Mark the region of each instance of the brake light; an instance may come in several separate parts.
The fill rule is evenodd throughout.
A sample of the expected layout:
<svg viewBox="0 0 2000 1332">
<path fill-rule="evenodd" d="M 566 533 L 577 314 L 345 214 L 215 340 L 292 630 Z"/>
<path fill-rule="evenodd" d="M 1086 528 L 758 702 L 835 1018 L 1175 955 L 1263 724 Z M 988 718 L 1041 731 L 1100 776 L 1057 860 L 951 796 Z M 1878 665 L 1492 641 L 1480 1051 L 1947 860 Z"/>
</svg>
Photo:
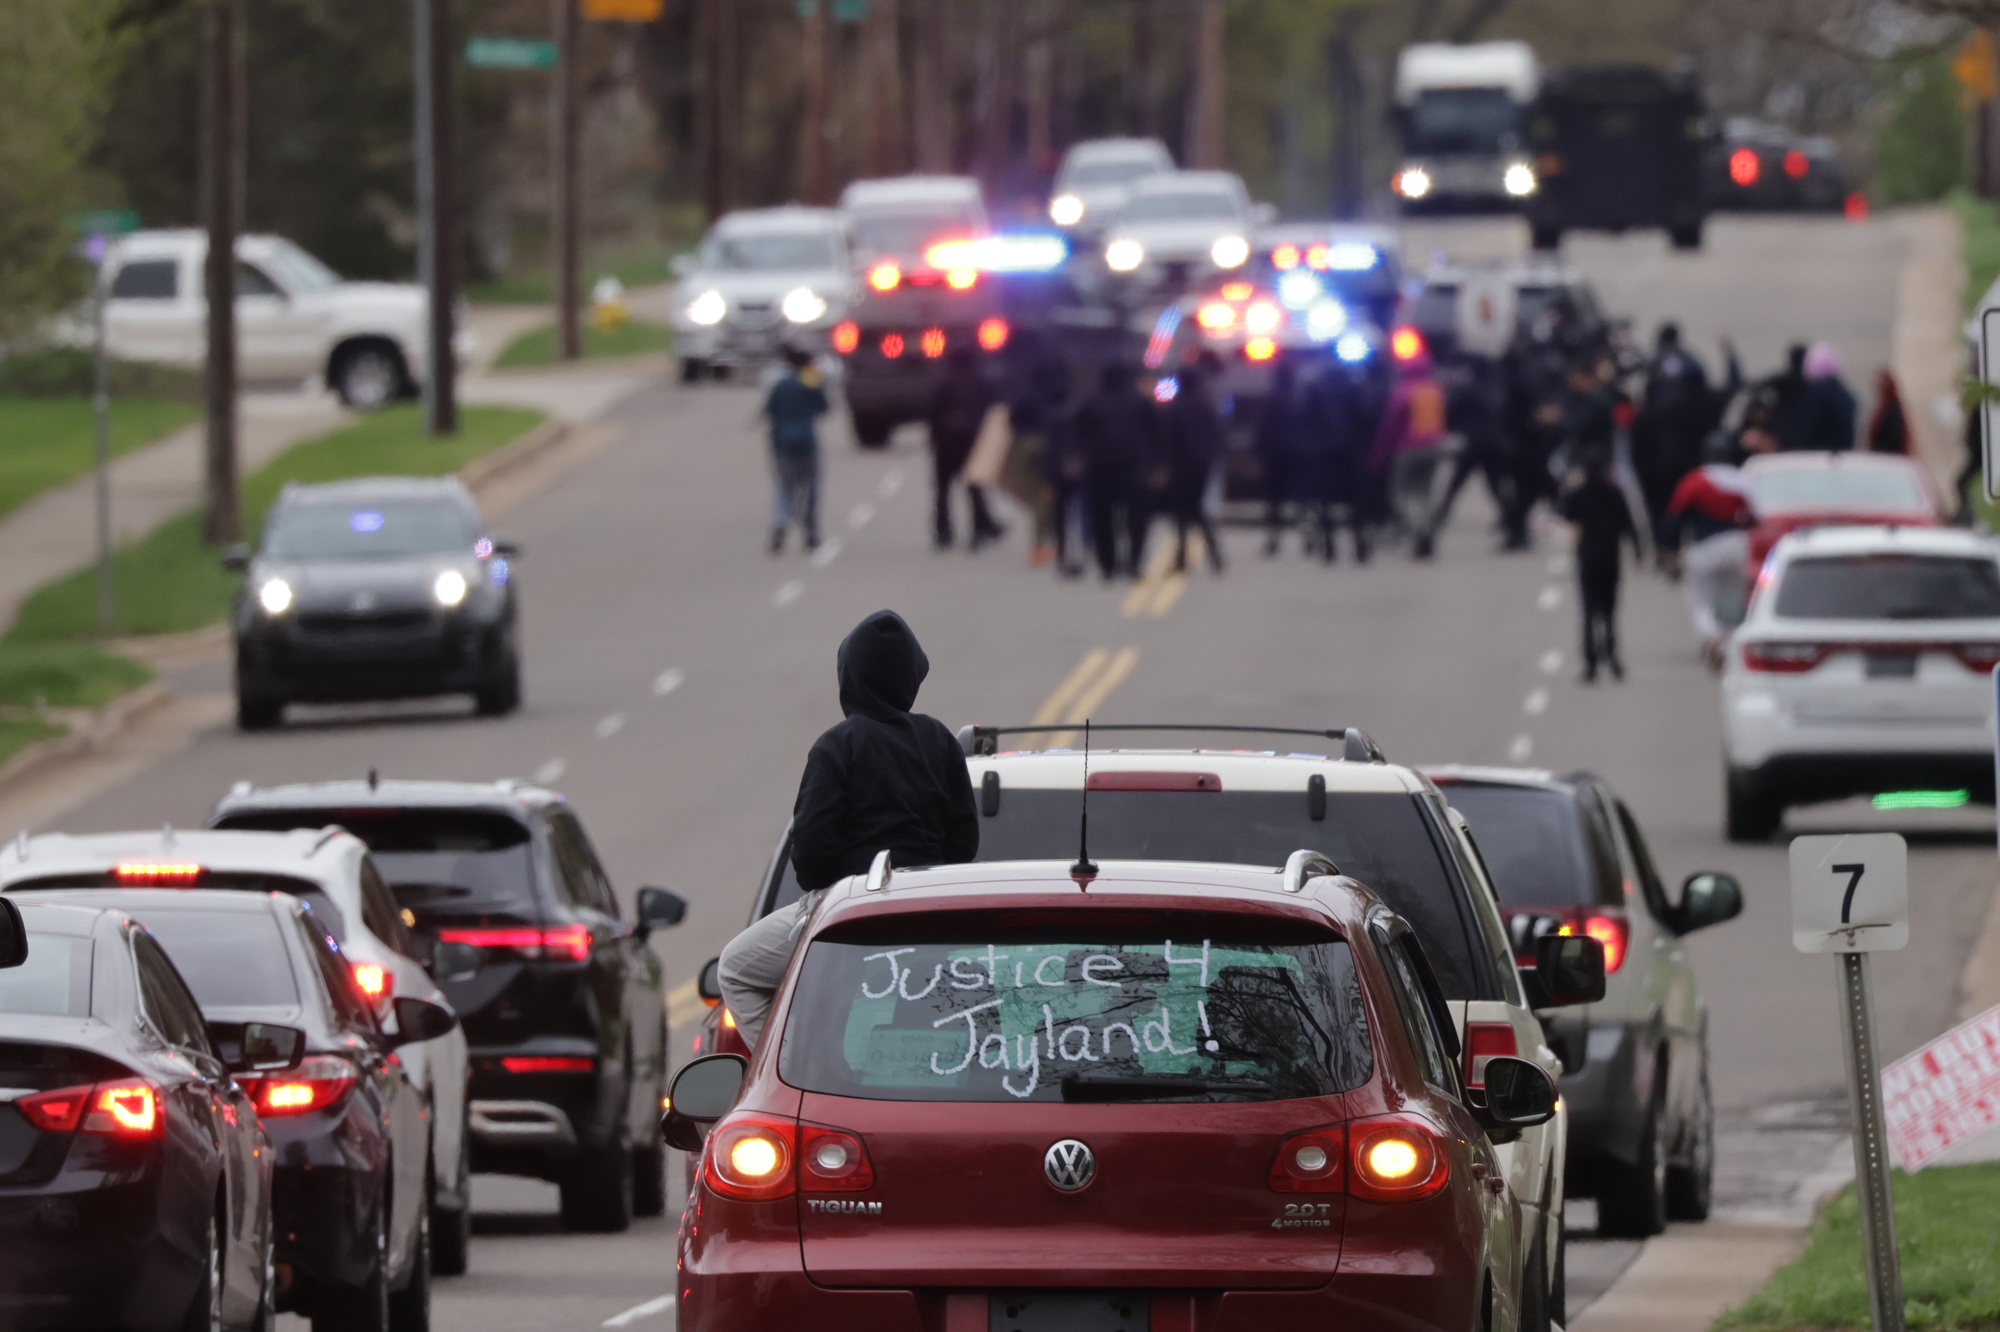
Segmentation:
<svg viewBox="0 0 2000 1332">
<path fill-rule="evenodd" d="M 871 288 L 878 292 L 891 292 L 900 284 L 902 277 L 900 269 L 892 262 L 884 262 L 873 267 L 868 274 L 868 281 Z"/>
<path fill-rule="evenodd" d="M 737 1023 L 732 1012 L 725 1006 L 721 1012 L 720 1024 L 724 1029 L 733 1030 L 737 1028 Z"/>
<path fill-rule="evenodd" d="M 1802 179 L 1809 171 L 1809 161 L 1803 150 L 1791 149 L 1782 158 L 1782 166 L 1786 175 L 1794 179 Z"/>
<path fill-rule="evenodd" d="M 1277 349 L 1275 341 L 1266 335 L 1249 339 L 1245 344 L 1244 354 L 1251 361 L 1264 361 L 1272 359 L 1276 355 Z"/>
<path fill-rule="evenodd" d="M 1951 651 L 1967 668 L 1984 674 L 2000 664 L 2000 643 L 1984 642 L 1980 643 L 1965 643 L 1953 645 Z"/>
<path fill-rule="evenodd" d="M 953 290 L 966 290 L 975 285 L 978 277 L 978 270 L 971 267 L 954 267 L 946 271 L 946 282 Z"/>
<path fill-rule="evenodd" d="M 1268 301 L 1260 300 L 1249 305 L 1244 314 L 1245 328 L 1249 333 L 1267 335 L 1276 331 L 1282 320 L 1282 313 L 1276 305 Z"/>
<path fill-rule="evenodd" d="M 528 959 L 583 961 L 589 957 L 591 942 L 589 928 L 580 924 L 552 929 L 540 929 L 529 927 L 477 928 L 439 931 L 439 942 L 457 942 L 483 948 L 512 951 Z"/>
<path fill-rule="evenodd" d="M 1011 331 L 1005 320 L 998 317 L 991 317 L 981 322 L 977 330 L 977 339 L 981 348 L 989 352 L 996 352 L 1004 348 Z"/>
<path fill-rule="evenodd" d="M 809 1191 L 864 1191 L 874 1186 L 872 1163 L 864 1145 L 858 1136 L 842 1130 L 802 1123 L 800 1127 L 800 1149 L 801 1187 Z"/>
<path fill-rule="evenodd" d="M 1756 183 L 1761 173 L 1761 165 L 1758 155 L 1752 148 L 1740 147 L 1729 155 L 1728 170 L 1731 180 L 1740 187 L 1748 187 Z"/>
<path fill-rule="evenodd" d="M 1354 1196 L 1375 1201 L 1412 1201 L 1433 1196 L 1444 1188 L 1449 1179 L 1449 1162 L 1432 1128 L 1417 1119 L 1398 1116 L 1356 1121 L 1349 1126 L 1351 1172 L 1348 1191 Z"/>
<path fill-rule="evenodd" d="M 500 1062 L 507 1073 L 591 1072 L 595 1066 L 594 1058 L 580 1056 L 514 1056 L 502 1058 Z"/>
<path fill-rule="evenodd" d="M 1224 285 L 1220 290 L 1220 295 L 1224 300 L 1233 301 L 1243 301 L 1249 299 L 1253 291 L 1252 285 L 1245 282 L 1237 282 Z"/>
<path fill-rule="evenodd" d="M 946 347 L 946 336 L 942 328 L 934 326 L 925 330 L 921 336 L 920 345 L 924 355 L 928 358 L 934 359 L 943 355 Z"/>
<path fill-rule="evenodd" d="M 1213 333 L 1225 332 L 1235 323 L 1236 311 L 1231 305 L 1223 301 L 1212 301 L 1201 306 L 1197 313 L 1197 321 L 1204 330 Z"/>
<path fill-rule="evenodd" d="M 905 348 L 905 339 L 899 333 L 889 333 L 882 336 L 879 344 L 882 355 L 887 359 L 898 359 L 903 355 Z"/>
<path fill-rule="evenodd" d="M 1605 954 L 1605 967 L 1607 974 L 1616 972 L 1624 960 L 1629 946 L 1629 922 L 1622 912 L 1605 910 L 1589 913 L 1579 924 L 1566 924 L 1558 932 L 1563 935 L 1582 935 L 1599 941 L 1603 946 Z"/>
<path fill-rule="evenodd" d="M 251 1091 L 260 1114 L 266 1116 L 285 1116 L 332 1108 L 345 1098 L 356 1084 L 357 1076 L 354 1066 L 339 1056 L 322 1054 L 309 1056 L 295 1069 L 254 1081 L 246 1090 Z"/>
<path fill-rule="evenodd" d="M 852 354 L 858 347 L 860 335 L 858 325 L 852 321 L 844 321 L 836 326 L 831 335 L 832 345 L 838 354 L 847 355 Z"/>
<path fill-rule="evenodd" d="M 1397 361 L 1411 361 L 1425 352 L 1425 343 L 1420 331 L 1409 326 L 1400 326 L 1393 331 L 1390 341 L 1392 354 Z"/>
<path fill-rule="evenodd" d="M 162 1130 L 161 1108 L 157 1094 L 149 1083 L 137 1079 L 99 1085 L 91 1095 L 89 1112 L 82 1122 L 82 1132 L 125 1137 L 153 1136 Z"/>
<path fill-rule="evenodd" d="M 1316 243 L 1309 248 L 1305 255 L 1306 264 L 1310 269 L 1323 271 L 1329 267 L 1329 248 L 1326 244 Z"/>
<path fill-rule="evenodd" d="M 1345 1190 L 1346 1131 L 1342 1125 L 1328 1125 L 1293 1134 L 1281 1140 L 1268 1174 L 1269 1188 L 1279 1192 L 1339 1193 Z"/>
<path fill-rule="evenodd" d="M 1831 645 L 1821 643 L 1794 642 L 1746 642 L 1741 650 L 1744 667 L 1752 671 L 1779 673 L 1803 673 L 1813 669 L 1832 653 Z"/>
<path fill-rule="evenodd" d="M 1518 1055 L 1518 1045 L 1512 1025 L 1504 1022 L 1468 1022 L 1465 1032 L 1466 1083 L 1469 1089 L 1483 1089 L 1486 1063 L 1493 1057 L 1513 1057 Z"/>
<path fill-rule="evenodd" d="M 710 1133 L 704 1150 L 702 1171 L 704 1182 L 723 1197 L 740 1200 L 764 1200 L 787 1196 L 797 1188 L 793 1164 L 798 1129 L 794 1122 L 746 1111 L 723 1119 Z"/>
<path fill-rule="evenodd" d="M 187 886 L 193 884 L 204 870 L 201 865 L 188 863 L 133 863 L 117 865 L 113 873 L 121 885 L 132 886 L 146 885 Z"/>
<path fill-rule="evenodd" d="M 1283 271 L 1294 269 L 1299 265 L 1301 258 L 1300 250 L 1292 244 L 1283 244 L 1275 247 L 1271 254 L 1271 262 L 1276 269 Z"/>
<path fill-rule="evenodd" d="M 371 1001 L 379 1001 L 392 992 L 393 979 L 382 965 L 359 963 L 354 965 L 353 970 L 357 985 Z"/>
<path fill-rule="evenodd" d="M 93 1089 L 89 1084 L 40 1093 L 16 1100 L 14 1105 L 33 1127 L 46 1132 L 72 1132 L 78 1126 Z"/>
</svg>

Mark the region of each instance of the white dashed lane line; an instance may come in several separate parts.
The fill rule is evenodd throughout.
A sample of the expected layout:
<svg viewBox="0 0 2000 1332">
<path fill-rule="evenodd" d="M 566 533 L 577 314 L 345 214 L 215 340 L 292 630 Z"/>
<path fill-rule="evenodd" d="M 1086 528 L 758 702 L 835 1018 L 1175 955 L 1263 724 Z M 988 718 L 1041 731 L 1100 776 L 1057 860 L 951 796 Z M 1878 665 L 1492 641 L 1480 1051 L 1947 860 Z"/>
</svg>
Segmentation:
<svg viewBox="0 0 2000 1332">
<path fill-rule="evenodd" d="M 603 1321 L 600 1325 L 605 1328 L 622 1328 L 636 1321 L 663 1313 L 675 1305 L 676 1297 L 670 1293 L 645 1302 Z"/>
<path fill-rule="evenodd" d="M 876 511 L 874 505 L 865 501 L 856 504 L 849 513 L 847 522 L 850 529 L 859 530 L 872 520 Z"/>
<path fill-rule="evenodd" d="M 826 539 L 811 556 L 810 563 L 815 569 L 823 569 L 829 566 L 842 552 L 842 541 L 837 537 Z"/>
<path fill-rule="evenodd" d="M 596 724 L 594 729 L 596 736 L 600 739 L 608 739 L 623 729 L 627 717 L 622 713 L 613 713 L 603 718 Z"/>
<path fill-rule="evenodd" d="M 1560 607 L 1562 600 L 1562 589 L 1556 585 L 1550 585 L 1543 588 L 1537 598 L 1537 606 L 1544 611 L 1554 611 Z"/>
<path fill-rule="evenodd" d="M 1532 755 L 1534 746 L 1532 737 L 1526 734 L 1520 734 L 1515 737 L 1509 747 L 1508 756 L 1510 762 L 1518 764 L 1526 762 Z"/>
<path fill-rule="evenodd" d="M 657 675 L 652 683 L 652 693 L 656 696 L 664 696 L 673 692 L 685 682 L 685 673 L 677 668 L 670 668 Z"/>
<path fill-rule="evenodd" d="M 1550 701 L 1550 693 L 1547 688 L 1538 687 L 1529 692 L 1523 703 L 1523 711 L 1530 716 L 1539 716 L 1546 712 Z"/>
<path fill-rule="evenodd" d="M 894 496 L 901 487 L 903 480 L 901 468 L 891 469 L 883 477 L 877 487 L 877 494 L 880 499 L 886 500 Z"/>
<path fill-rule="evenodd" d="M 782 608 L 788 606 L 798 599 L 805 591 L 805 584 L 803 580 L 795 579 L 784 584 L 773 594 L 772 603 L 775 608 Z"/>
<path fill-rule="evenodd" d="M 548 786 L 561 779 L 567 769 L 567 761 L 559 757 L 550 759 L 534 772 L 533 778 L 537 785 Z"/>
<path fill-rule="evenodd" d="M 1563 654 L 1558 650 L 1552 649 L 1542 654 L 1538 661 L 1539 669 L 1545 674 L 1555 674 L 1561 670 L 1563 663 Z"/>
</svg>

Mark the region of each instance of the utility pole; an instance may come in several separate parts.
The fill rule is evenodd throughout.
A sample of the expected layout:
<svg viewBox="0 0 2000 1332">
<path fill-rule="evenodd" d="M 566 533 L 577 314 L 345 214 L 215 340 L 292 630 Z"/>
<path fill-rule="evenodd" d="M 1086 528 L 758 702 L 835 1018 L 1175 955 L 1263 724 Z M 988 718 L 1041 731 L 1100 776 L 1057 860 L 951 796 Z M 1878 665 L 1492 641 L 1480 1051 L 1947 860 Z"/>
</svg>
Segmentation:
<svg viewBox="0 0 2000 1332">
<path fill-rule="evenodd" d="M 1133 5 L 1129 94 L 1132 131 L 1136 136 L 1151 137 L 1157 133 L 1157 100 L 1155 70 L 1157 65 L 1155 0 L 1133 0 Z"/>
<path fill-rule="evenodd" d="M 1215 169 L 1223 165 L 1223 135 L 1225 86 L 1224 17 L 1222 0 L 1199 0 L 1196 40 L 1195 81 L 1191 143 L 1188 154 L 1190 167 Z"/>
<path fill-rule="evenodd" d="M 581 128 L 580 25 L 577 0 L 554 0 L 554 36 L 558 51 L 553 87 L 554 165 L 553 173 L 558 349 L 561 359 L 574 360 L 583 356 L 579 313 Z"/>
<path fill-rule="evenodd" d="M 702 0 L 703 114 L 703 189 L 706 214 L 711 222 L 732 209 L 735 201 L 736 111 L 739 104 L 737 44 L 737 0 Z"/>
<path fill-rule="evenodd" d="M 804 89 L 802 124 L 800 194 L 805 203 L 815 205 L 828 203 L 830 192 L 829 129 L 830 0 L 804 0 L 802 53 Z"/>
<path fill-rule="evenodd" d="M 420 280 L 427 290 L 428 318 L 423 404 L 428 434 L 447 437 L 457 432 L 455 333 L 457 280 L 456 201 L 453 145 L 452 38 L 449 0 L 416 0 L 413 6 L 417 101 L 416 146 Z"/>
<path fill-rule="evenodd" d="M 202 538 L 212 546 L 241 540 L 242 526 L 238 478 L 237 347 L 235 317 L 235 251 L 242 205 L 238 147 L 243 131 L 242 87 L 238 74 L 242 54 L 239 24 L 241 13 L 234 0 L 211 0 L 204 14 L 205 56 L 202 190 L 208 243 L 204 282 L 206 302 L 206 352 L 204 377 L 206 433 Z"/>
<path fill-rule="evenodd" d="M 871 0 L 863 21 L 863 67 L 866 71 L 868 107 L 867 172 L 874 176 L 896 175 L 903 171 L 906 159 L 902 131 L 903 105 L 897 0 Z"/>
<path fill-rule="evenodd" d="M 923 173 L 943 173 L 951 171 L 952 143 L 949 50 L 944 9 L 949 0 L 915 0 L 919 7 L 918 50 L 914 68 L 915 100 L 914 117 L 916 168 Z"/>
<path fill-rule="evenodd" d="M 1333 170 L 1333 215 L 1346 221 L 1359 217 L 1362 204 L 1362 141 L 1363 91 L 1357 55 L 1357 43 L 1360 15 L 1356 9 L 1343 11 L 1327 44 L 1329 76 L 1335 95 L 1336 118 Z"/>
</svg>

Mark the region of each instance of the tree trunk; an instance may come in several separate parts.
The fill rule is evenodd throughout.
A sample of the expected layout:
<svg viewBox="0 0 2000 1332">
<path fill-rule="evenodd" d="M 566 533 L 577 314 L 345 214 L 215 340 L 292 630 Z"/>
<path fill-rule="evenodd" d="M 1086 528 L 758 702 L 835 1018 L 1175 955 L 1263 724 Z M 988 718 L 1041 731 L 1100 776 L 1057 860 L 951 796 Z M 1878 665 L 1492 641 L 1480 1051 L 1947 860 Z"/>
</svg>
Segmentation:
<svg viewBox="0 0 2000 1332">
<path fill-rule="evenodd" d="M 581 40 L 578 0 L 554 0 L 554 14 L 558 61 L 553 82 L 554 114 L 554 218 L 558 352 L 563 360 L 582 358 L 579 281 L 581 228 Z"/>
<path fill-rule="evenodd" d="M 866 141 L 866 169 L 873 177 L 900 174 L 906 163 L 903 129 L 902 81 L 897 0 L 871 0 L 864 23 L 863 40 L 863 67 L 867 84 L 868 127 Z"/>
<path fill-rule="evenodd" d="M 1051 0 L 1031 0 L 1028 21 L 1031 34 L 1024 50 L 1024 98 L 1026 117 L 1026 158 L 1029 169 L 1038 179 L 1045 178 L 1054 170 L 1055 161 L 1052 146 L 1051 122 L 1054 93 L 1054 60 L 1056 41 L 1052 20 L 1054 5 Z"/>
<path fill-rule="evenodd" d="M 803 108 L 801 119 L 800 196 L 807 204 L 822 205 L 829 201 L 831 175 L 829 157 L 829 10 L 832 0 L 804 0 L 808 8 L 802 20 Z"/>
<path fill-rule="evenodd" d="M 1190 166 L 1199 169 L 1220 169 L 1223 165 L 1224 100 L 1225 96 L 1224 17 L 1222 0 L 1200 0 L 1196 39 L 1193 120 L 1193 132 L 1187 154 Z"/>
<path fill-rule="evenodd" d="M 737 29 L 737 0 L 702 0 L 701 18 L 703 63 L 702 82 L 703 197 L 708 220 L 712 222 L 734 207 L 736 185 Z"/>
<path fill-rule="evenodd" d="M 919 8 L 919 45 L 914 71 L 916 156 L 918 170 L 927 173 L 949 173 L 952 163 L 951 75 L 946 21 L 948 0 L 916 0 Z"/>
<path fill-rule="evenodd" d="M 1347 221 L 1359 217 L 1362 205 L 1362 178 L 1364 94 L 1358 62 L 1357 40 L 1360 23 L 1360 12 L 1351 8 L 1342 14 L 1327 45 L 1329 81 L 1334 95 L 1336 123 L 1332 177 L 1332 204 L 1334 216 Z"/>
<path fill-rule="evenodd" d="M 1128 94 L 1130 122 L 1136 135 L 1149 137 L 1158 134 L 1157 59 L 1157 44 L 1154 0 L 1132 0 L 1132 31 Z"/>
<path fill-rule="evenodd" d="M 229 0 L 209 5 L 205 17 L 203 196 L 208 245 L 204 279 L 207 339 L 204 380 L 206 415 L 203 540 L 213 546 L 239 541 L 242 534 L 238 472 L 237 351 L 235 312 L 235 251 L 242 208 L 239 145 L 242 140 L 243 90 L 239 71 L 243 55 L 239 29 L 240 10 Z"/>
</svg>

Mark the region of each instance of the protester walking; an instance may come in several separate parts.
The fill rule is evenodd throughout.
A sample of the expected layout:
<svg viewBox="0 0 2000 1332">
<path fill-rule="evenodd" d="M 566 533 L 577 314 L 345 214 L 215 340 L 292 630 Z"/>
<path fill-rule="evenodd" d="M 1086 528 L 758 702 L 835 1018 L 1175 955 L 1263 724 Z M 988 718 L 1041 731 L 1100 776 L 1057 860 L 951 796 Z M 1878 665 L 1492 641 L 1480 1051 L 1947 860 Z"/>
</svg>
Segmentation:
<svg viewBox="0 0 2000 1332">
<path fill-rule="evenodd" d="M 1277 556 L 1288 521 L 1287 507 L 1297 487 L 1302 439 L 1302 405 L 1294 363 L 1281 357 L 1273 368 L 1270 386 L 1257 423 L 1254 444 L 1264 482 L 1266 502 L 1264 558 Z"/>
<path fill-rule="evenodd" d="M 1777 439 L 1781 450 L 1788 451 L 1801 448 L 1798 431 L 1800 409 L 1807 387 L 1805 364 L 1808 349 L 1805 344 L 1794 344 L 1788 349 L 1786 368 L 1765 381 L 1771 392 L 1770 429 Z"/>
<path fill-rule="evenodd" d="M 1220 575 L 1225 565 L 1217 530 L 1207 510 L 1207 493 L 1224 448 L 1224 426 L 1210 386 L 1224 368 L 1214 352 L 1204 349 L 1193 363 L 1184 367 L 1177 377 L 1177 389 L 1167 411 L 1166 432 L 1172 474 L 1168 493 L 1170 509 L 1178 531 L 1174 571 L 1186 571 L 1189 530 L 1197 529 L 1205 546 L 1212 571 Z"/>
<path fill-rule="evenodd" d="M 1728 458 L 1732 450 L 1726 438 L 1718 435 L 1710 460 L 1687 473 L 1676 488 L 1656 535 L 1662 550 L 1676 552 L 1682 574 L 1682 592 L 1704 659 L 1712 670 L 1720 670 L 1723 663 L 1723 641 L 1730 627 L 1741 621 L 1747 595 L 1745 568 L 1748 555 L 1748 533 L 1756 520 L 1742 472 Z"/>
<path fill-rule="evenodd" d="M 1331 364 L 1313 381 L 1306 394 L 1300 466 L 1303 493 L 1308 507 L 1308 550 L 1316 549 L 1324 562 L 1331 564 L 1337 560 L 1337 528 L 1344 513 L 1350 529 L 1357 563 L 1366 564 L 1370 557 L 1369 529 L 1374 517 L 1368 463 L 1373 440 L 1362 373 Z"/>
<path fill-rule="evenodd" d="M 1575 554 L 1582 614 L 1583 683 L 1594 683 L 1600 663 L 1607 666 L 1615 680 L 1623 680 L 1624 670 L 1618 647 L 1616 617 L 1621 568 L 1621 544 L 1629 540 L 1638 559 L 1641 553 L 1638 533 L 1624 493 L 1613 476 L 1610 449 L 1586 449 L 1563 492 L 1558 510 L 1576 531 Z"/>
<path fill-rule="evenodd" d="M 1370 462 L 1375 471 L 1388 474 L 1391 506 L 1403 529 L 1411 535 L 1414 557 L 1427 560 L 1433 551 L 1430 525 L 1435 475 L 1442 456 L 1446 425 L 1445 393 L 1434 374 L 1429 352 L 1421 351 L 1398 364 L 1398 380 L 1379 426 Z"/>
<path fill-rule="evenodd" d="M 1855 443 L 1857 411 L 1855 398 L 1841 378 L 1841 361 L 1837 351 L 1830 343 L 1817 342 L 1808 349 L 1802 370 L 1806 385 L 1794 416 L 1794 448 L 1833 452 L 1853 450 Z"/>
<path fill-rule="evenodd" d="M 1887 366 L 1878 370 L 1876 378 L 1876 401 L 1867 429 L 1867 449 L 1873 453 L 1909 455 L 1909 427 L 1897 382 Z"/>
<path fill-rule="evenodd" d="M 970 457 L 981 426 L 997 396 L 982 374 L 972 348 L 959 346 L 948 353 L 944 373 L 933 393 L 927 417 L 934 464 L 934 545 L 939 550 L 949 549 L 954 542 L 950 495 Z M 972 519 L 971 550 L 1002 537 L 1005 529 L 992 518 L 982 486 L 968 482 L 966 487 Z"/>
<path fill-rule="evenodd" d="M 788 370 L 773 384 L 766 397 L 763 414 L 768 420 L 774 480 L 772 515 L 769 549 L 774 556 L 782 551 L 791 523 L 798 522 L 807 550 L 816 549 L 821 542 L 818 515 L 820 460 L 817 420 L 830 409 L 821 378 L 808 353 L 789 347 L 783 354 Z"/>
<path fill-rule="evenodd" d="M 1634 468 L 1648 512 L 1650 527 L 1656 534 L 1664 524 L 1666 508 L 1680 479 L 1699 464 L 1703 442 L 1714 421 L 1713 401 L 1706 373 L 1699 361 L 1682 347 L 1678 325 L 1668 322 L 1660 326 L 1631 435 Z"/>
<path fill-rule="evenodd" d="M 1050 459 L 1054 436 L 1066 410 L 1071 389 L 1067 363 L 1046 349 L 1034 330 L 1023 330 L 1018 336 L 1024 345 L 1019 351 L 1026 365 L 1021 391 L 1014 396 L 1009 408 L 1013 440 L 1003 472 L 1002 487 L 1029 509 L 1033 523 L 1033 543 L 1030 554 L 1030 568 L 1040 568 L 1055 558 L 1062 542 L 1058 528 L 1065 515 L 1059 510 L 1057 489 L 1052 483 Z"/>
<path fill-rule="evenodd" d="M 1475 471 L 1484 476 L 1488 490 L 1503 516 L 1514 507 L 1512 467 L 1506 434 L 1507 384 L 1499 363 L 1485 356 L 1466 356 L 1447 397 L 1447 421 L 1451 431 L 1463 441 L 1443 493 L 1429 516 L 1426 533 L 1432 547 L 1447 521 L 1462 488 Z"/>
<path fill-rule="evenodd" d="M 1100 572 L 1105 581 L 1139 574 L 1151 512 L 1150 477 L 1162 459 L 1160 423 L 1154 401 L 1136 387 L 1131 369 L 1116 361 L 1103 368 L 1097 390 L 1082 404 L 1076 419 L 1077 442 L 1083 456 L 1085 500 Z"/>
</svg>

